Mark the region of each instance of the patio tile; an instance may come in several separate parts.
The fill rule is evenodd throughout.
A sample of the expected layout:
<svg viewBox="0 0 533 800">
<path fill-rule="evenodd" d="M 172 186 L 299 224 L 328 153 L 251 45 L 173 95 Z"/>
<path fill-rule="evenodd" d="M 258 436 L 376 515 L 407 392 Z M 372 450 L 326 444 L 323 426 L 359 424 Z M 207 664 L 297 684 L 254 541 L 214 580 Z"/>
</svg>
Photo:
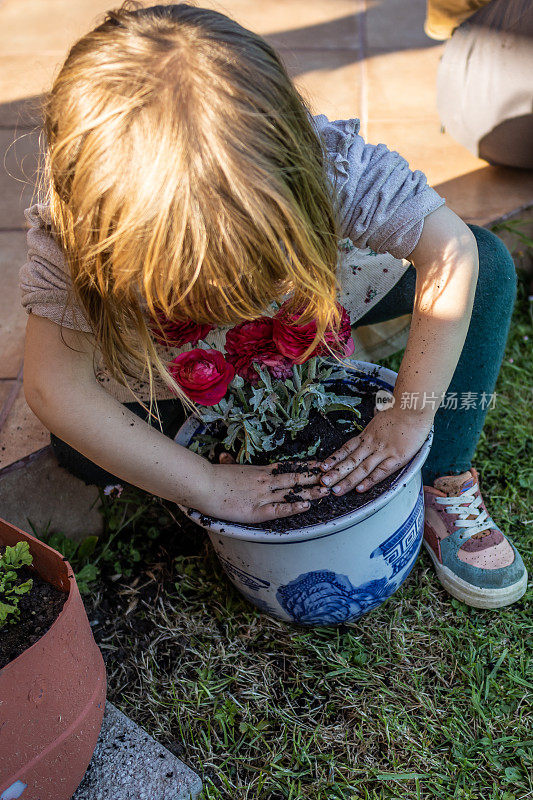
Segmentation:
<svg viewBox="0 0 533 800">
<path fill-rule="evenodd" d="M 10 379 L 5 380 L 0 380 L 0 421 L 3 415 L 3 410 L 6 403 L 10 397 L 13 389 L 17 381 Z"/>
<path fill-rule="evenodd" d="M 268 2 L 256 2 L 256 0 L 225 0 L 218 2 L 208 1 L 201 4 L 206 7 L 210 7 L 235 19 L 242 25 L 263 36 L 269 35 L 277 47 L 282 46 L 289 47 L 350 48 L 357 45 L 357 23 L 361 5 L 359 0 L 330 0 L 326 3 L 321 0 L 309 0 L 303 4 L 301 0 L 268 0 Z"/>
<path fill-rule="evenodd" d="M 5 55 L 0 47 L 0 107 L 0 127 L 10 127 L 39 125 L 41 120 L 40 105 L 42 93 L 50 88 L 55 73 L 61 61 L 61 54 L 23 53 Z"/>
<path fill-rule="evenodd" d="M 26 322 L 26 315 L 20 303 L 20 298 L 18 274 L 20 269 L 26 258 L 26 237 L 24 232 L 0 232 L 0 283 L 1 287 L 0 298 L 0 378 L 16 378 L 22 361 L 24 333 Z"/>
<path fill-rule="evenodd" d="M 293 78 L 298 89 L 308 101 L 314 114 L 323 113 L 331 119 L 357 117 L 360 104 L 361 82 L 361 71 L 352 51 L 314 50 L 300 50 L 296 51 L 285 51 L 281 53 L 289 75 Z"/>
<path fill-rule="evenodd" d="M 366 38 L 367 44 L 370 49 L 393 53 L 402 50 L 409 49 L 430 48 L 439 44 L 424 34 L 423 26 L 425 18 L 426 0 L 368 0 L 366 16 Z"/>
<path fill-rule="evenodd" d="M 48 445 L 50 440 L 49 433 L 27 405 L 24 395 L 23 388 L 21 383 L 18 393 L 5 422 L 0 431 L 0 468 L 3 468 Z"/>
<path fill-rule="evenodd" d="M 60 532 L 78 542 L 89 535 L 99 535 L 103 529 L 103 518 L 98 509 L 99 490 L 94 486 L 88 486 L 58 466 L 49 446 L 0 471 L 0 502 L 1 516 L 17 527 L 31 532 L 30 520 L 37 531 L 45 531 L 49 526 L 50 532 Z"/>
<path fill-rule="evenodd" d="M 406 50 L 383 54 L 371 50 L 366 63 L 368 82 L 368 109 L 369 119 L 374 121 L 388 119 L 401 128 L 405 119 L 436 113 L 436 77 L 442 47 L 423 50 Z"/>
<path fill-rule="evenodd" d="M 20 131 L 9 129 L 0 129 L 0 230 L 26 227 L 23 210 L 31 204 L 35 191 L 39 150 L 38 135 L 36 131 Z"/>
<path fill-rule="evenodd" d="M 476 158 L 454 140 L 446 133 L 442 133 L 438 113 L 434 113 L 410 119 L 404 124 L 398 124 L 398 120 L 370 120 L 369 124 L 368 141 L 375 144 L 384 143 L 392 150 L 399 152 L 409 162 L 411 169 L 419 169 L 423 171 L 432 185 L 443 182 L 486 166 L 486 162 Z"/>
<path fill-rule="evenodd" d="M 262 35 L 283 33 L 285 42 L 293 35 L 290 45 L 308 43 L 310 38 L 320 47 L 351 47 L 357 31 L 357 14 L 360 9 L 359 0 L 308 0 L 303 9 L 301 0 L 271 0 L 267 3 L 259 3 L 252 0 L 226 0 L 222 3 L 209 0 L 201 5 L 210 7 L 235 19 L 244 26 Z M 74 40 L 89 30 L 100 21 L 103 13 L 114 5 L 107 0 L 47 0 L 8 0 L 0 9 L 0 51 L 8 53 L 56 51 L 60 54 L 65 53 Z M 31 19 L 31 25 L 20 23 Z"/>
<path fill-rule="evenodd" d="M 61 57 L 77 38 L 94 26 L 105 11 L 117 6 L 108 0 L 39 0 L 7 0 L 0 7 L 0 50 L 3 54 L 40 53 L 55 51 Z"/>
<path fill-rule="evenodd" d="M 467 174 L 456 177 L 435 186 L 436 190 L 445 197 L 448 205 L 465 220 L 471 223 L 484 226 L 511 215 L 529 220 L 533 203 L 533 171 L 522 170 L 485 165 Z"/>
</svg>

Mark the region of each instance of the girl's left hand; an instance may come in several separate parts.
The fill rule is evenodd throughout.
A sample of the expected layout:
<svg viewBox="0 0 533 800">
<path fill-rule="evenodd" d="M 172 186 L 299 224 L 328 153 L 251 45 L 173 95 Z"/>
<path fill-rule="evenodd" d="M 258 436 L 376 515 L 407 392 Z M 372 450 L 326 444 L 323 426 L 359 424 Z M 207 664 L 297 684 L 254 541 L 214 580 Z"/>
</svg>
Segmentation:
<svg viewBox="0 0 533 800">
<path fill-rule="evenodd" d="M 424 442 L 431 428 L 433 416 L 421 416 L 419 412 L 415 416 L 405 409 L 393 409 L 379 411 L 360 434 L 349 441 L 319 465 L 325 472 L 320 481 L 331 489 L 337 496 L 341 496 L 354 488 L 360 492 L 366 491 L 406 464 L 418 451 Z"/>
</svg>

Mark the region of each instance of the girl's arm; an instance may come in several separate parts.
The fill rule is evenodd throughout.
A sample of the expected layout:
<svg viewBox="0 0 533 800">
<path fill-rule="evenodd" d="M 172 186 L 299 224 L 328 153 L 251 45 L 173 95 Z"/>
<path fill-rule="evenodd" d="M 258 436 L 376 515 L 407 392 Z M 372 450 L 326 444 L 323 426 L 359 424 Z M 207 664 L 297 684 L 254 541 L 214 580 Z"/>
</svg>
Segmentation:
<svg viewBox="0 0 533 800">
<path fill-rule="evenodd" d="M 94 462 L 117 477 L 148 492 L 215 517 L 240 522 L 258 522 L 302 512 L 309 506 L 307 502 L 285 502 L 284 495 L 297 484 L 309 486 L 297 494 L 305 501 L 322 496 L 329 491 L 317 485 L 317 475 L 287 474 L 272 476 L 274 465 L 259 467 L 232 465 L 213 465 L 205 459 L 176 443 L 135 415 L 112 397 L 98 384 L 93 371 L 94 340 L 91 336 L 60 327 L 48 319 L 31 314 L 28 318 L 24 367 L 24 389 L 29 406 L 49 430 Z"/>
<path fill-rule="evenodd" d="M 409 336 L 394 391 L 395 403 L 391 409 L 377 413 L 364 431 L 323 462 L 323 484 L 334 487 L 334 493 L 341 495 L 356 487 L 358 491 L 365 491 L 408 462 L 421 447 L 429 431 L 438 406 L 449 385 L 461 353 L 469 326 L 478 274 L 478 253 L 475 237 L 465 223 L 444 205 L 425 218 L 421 236 L 409 259 L 417 270 L 417 281 L 413 313 Z M 411 395 L 419 400 L 414 408 L 402 407 L 402 396 Z"/>
</svg>

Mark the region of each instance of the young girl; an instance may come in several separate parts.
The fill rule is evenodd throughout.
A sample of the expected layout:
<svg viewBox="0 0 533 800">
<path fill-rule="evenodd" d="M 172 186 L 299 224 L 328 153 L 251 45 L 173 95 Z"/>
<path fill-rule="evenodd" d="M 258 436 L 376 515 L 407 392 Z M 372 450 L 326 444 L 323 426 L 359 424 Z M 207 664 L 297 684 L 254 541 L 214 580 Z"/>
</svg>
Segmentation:
<svg viewBox="0 0 533 800">
<path fill-rule="evenodd" d="M 441 581 L 452 594 L 478 607 L 509 605 L 525 592 L 527 576 L 520 556 L 486 512 L 471 462 L 487 408 L 503 355 L 516 289 L 513 261 L 501 241 L 485 229 L 465 225 L 405 160 L 382 145 L 367 145 L 358 134 L 358 120 L 329 122 L 323 115 L 312 117 L 273 50 L 264 40 L 218 12 L 182 4 L 144 8 L 130 5 L 108 15 L 103 23 L 75 43 L 55 81 L 46 105 L 48 200 L 29 209 L 29 259 L 20 272 L 23 302 L 28 314 L 24 381 L 27 403 L 50 430 L 59 462 L 83 479 L 104 485 L 118 479 L 170 500 L 226 520 L 257 522 L 298 513 L 327 492 L 365 491 L 412 459 L 435 424 L 434 444 L 424 470 L 426 505 L 425 541 Z M 317 320 L 317 340 L 335 320 L 337 295 L 357 326 L 413 312 L 410 334 L 395 389 L 395 406 L 376 415 L 366 429 L 321 465 L 322 475 L 272 475 L 273 468 L 211 463 L 172 441 L 184 414 L 179 392 L 164 364 L 179 351 L 160 349 L 151 332 L 159 314 L 173 321 L 222 326 L 257 317 L 289 293 L 304 322 Z M 159 428 L 145 412 L 146 403 L 132 403 L 132 390 L 141 401 L 158 400 Z M 300 503 L 284 500 L 288 488 L 305 482 Z M 340 244 L 351 258 L 340 257 Z"/>
</svg>

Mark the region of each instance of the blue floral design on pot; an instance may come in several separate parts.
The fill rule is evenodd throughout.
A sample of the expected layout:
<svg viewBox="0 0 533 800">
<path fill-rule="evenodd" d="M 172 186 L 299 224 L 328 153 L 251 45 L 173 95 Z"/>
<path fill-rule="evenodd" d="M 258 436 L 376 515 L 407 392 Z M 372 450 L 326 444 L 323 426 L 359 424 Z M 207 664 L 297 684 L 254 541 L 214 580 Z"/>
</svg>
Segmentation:
<svg viewBox="0 0 533 800">
<path fill-rule="evenodd" d="M 276 596 L 281 606 L 296 622 L 306 625 L 335 624 L 351 621 L 378 606 L 394 593 L 398 584 L 385 577 L 367 582 L 357 587 L 352 584 L 347 576 L 326 570 L 319 570 L 302 574 L 292 581 L 278 589 Z"/>
</svg>

